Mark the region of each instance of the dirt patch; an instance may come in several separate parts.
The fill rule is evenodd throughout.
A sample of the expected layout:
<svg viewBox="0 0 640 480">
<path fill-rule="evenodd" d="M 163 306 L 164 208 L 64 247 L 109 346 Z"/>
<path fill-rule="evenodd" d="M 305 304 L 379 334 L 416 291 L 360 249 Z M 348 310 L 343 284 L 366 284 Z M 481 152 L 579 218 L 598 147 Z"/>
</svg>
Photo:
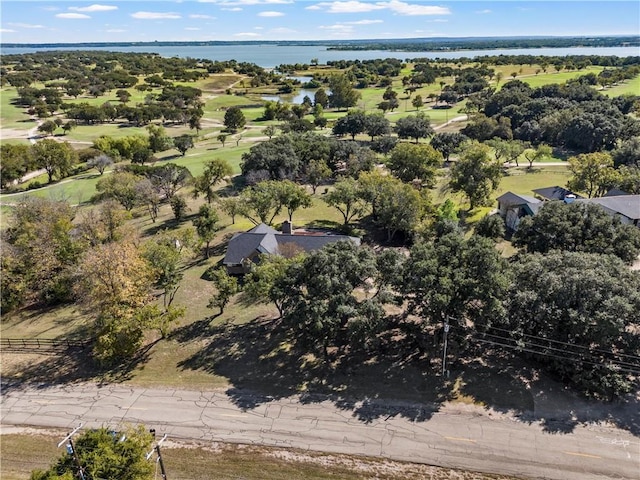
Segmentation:
<svg viewBox="0 0 640 480">
<path fill-rule="evenodd" d="M 0 140 L 15 139 L 28 139 L 30 136 L 30 130 L 23 130 L 8 128 L 0 128 Z"/>
</svg>

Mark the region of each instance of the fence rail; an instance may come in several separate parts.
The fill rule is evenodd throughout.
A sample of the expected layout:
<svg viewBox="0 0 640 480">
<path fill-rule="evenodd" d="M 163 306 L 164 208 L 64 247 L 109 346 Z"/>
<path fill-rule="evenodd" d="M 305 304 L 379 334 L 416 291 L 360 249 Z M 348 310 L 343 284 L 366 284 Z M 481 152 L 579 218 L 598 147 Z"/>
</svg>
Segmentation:
<svg viewBox="0 0 640 480">
<path fill-rule="evenodd" d="M 29 339 L 23 338 L 0 338 L 0 349 L 4 350 L 38 352 L 36 351 L 57 352 L 68 350 L 79 350 L 87 348 L 90 342 L 85 341 L 77 341 L 66 339 L 43 339 L 33 338 Z"/>
</svg>

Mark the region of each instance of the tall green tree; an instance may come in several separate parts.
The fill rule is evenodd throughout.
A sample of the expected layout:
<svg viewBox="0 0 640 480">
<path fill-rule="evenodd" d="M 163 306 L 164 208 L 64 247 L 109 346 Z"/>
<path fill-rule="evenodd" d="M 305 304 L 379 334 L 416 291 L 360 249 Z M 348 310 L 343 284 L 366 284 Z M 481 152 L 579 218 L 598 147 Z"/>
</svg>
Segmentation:
<svg viewBox="0 0 640 480">
<path fill-rule="evenodd" d="M 224 118 L 224 125 L 230 132 L 234 133 L 243 128 L 246 123 L 246 119 L 243 112 L 239 107 L 235 106 L 231 106 L 226 110 Z"/>
<path fill-rule="evenodd" d="M 366 117 L 363 111 L 357 110 L 350 111 L 344 116 L 336 120 L 332 130 L 334 135 L 342 136 L 347 134 L 351 136 L 353 141 L 356 135 L 365 132 L 366 124 Z"/>
<path fill-rule="evenodd" d="M 231 165 L 226 160 L 218 158 L 214 158 L 206 162 L 205 167 L 202 174 L 194 178 L 194 196 L 204 195 L 209 205 L 215 197 L 214 187 L 226 177 L 231 176 L 233 172 Z"/>
<path fill-rule="evenodd" d="M 181 135 L 173 139 L 173 144 L 176 149 L 180 152 L 182 156 L 185 156 L 186 152 L 190 149 L 194 147 L 193 136 L 186 134 L 185 135 Z"/>
<path fill-rule="evenodd" d="M 48 175 L 49 184 L 53 181 L 54 177 L 61 178 L 68 176 L 71 172 L 72 168 L 77 161 L 77 153 L 73 149 L 68 142 L 60 143 L 51 139 L 45 139 L 36 143 L 31 146 L 31 152 L 35 165 L 39 168 L 45 169 Z"/>
<path fill-rule="evenodd" d="M 380 227 L 386 230 L 387 234 L 387 241 L 391 241 L 399 231 L 408 234 L 416 230 L 422 220 L 429 209 L 430 203 L 427 196 L 427 191 L 423 189 L 422 193 L 418 191 L 410 185 L 397 180 L 387 182 L 379 198 L 376 213 L 375 223 Z"/>
<path fill-rule="evenodd" d="M 489 147 L 480 143 L 474 142 L 461 154 L 459 160 L 451 167 L 450 174 L 450 188 L 455 192 L 462 192 L 468 197 L 470 204 L 470 211 L 476 207 L 487 204 L 493 191 L 498 187 L 502 174 L 501 165 L 492 158 Z"/>
<path fill-rule="evenodd" d="M 370 289 L 369 280 L 377 276 L 376 257 L 372 250 L 356 246 L 350 242 L 336 242 L 310 254 L 300 262 L 293 263 L 279 281 L 280 291 L 284 292 L 283 309 L 283 321 L 297 337 L 304 348 L 321 351 L 325 359 L 329 358 L 328 348 L 333 345 L 344 347 L 350 344 L 354 346 L 366 346 L 384 326 L 384 311 L 381 297 L 367 296 L 366 292 Z"/>
<path fill-rule="evenodd" d="M 329 104 L 332 108 L 341 109 L 346 109 L 355 106 L 360 97 L 360 93 L 355 90 L 349 77 L 345 74 L 336 74 L 329 77 L 329 89 L 331 92 L 328 97 Z M 318 102 L 317 97 L 315 102 Z"/>
<path fill-rule="evenodd" d="M 2 247 L 0 254 L 2 261 L 2 269 L 0 277 L 3 287 L 0 291 L 3 313 L 27 303 L 53 304 L 70 301 L 73 297 L 73 271 L 85 246 L 83 241 L 74 232 L 75 210 L 68 202 L 35 197 L 26 197 L 15 205 L 12 210 L 12 218 L 8 226 L 2 233 Z"/>
<path fill-rule="evenodd" d="M 162 290 L 164 309 L 168 309 L 172 304 L 176 294 L 180 286 L 181 281 L 184 276 L 180 267 L 181 257 L 181 253 L 180 249 L 176 247 L 175 241 L 165 235 L 160 235 L 155 238 L 145 243 L 143 247 L 143 256 L 148 262 L 153 271 L 154 275 L 155 285 Z"/>
<path fill-rule="evenodd" d="M 416 179 L 427 185 L 433 185 L 436 175 L 437 169 L 442 165 L 443 159 L 442 154 L 430 145 L 399 143 L 391 152 L 388 164 L 389 169 L 396 177 L 405 182 L 410 182 Z"/>
<path fill-rule="evenodd" d="M 263 223 L 270 225 L 281 210 L 283 206 L 280 195 L 280 189 L 277 181 L 263 181 L 243 191 L 241 195 L 240 214 L 256 225 Z"/>
<path fill-rule="evenodd" d="M 161 152 L 169 149 L 173 147 L 173 143 L 172 139 L 168 136 L 165 129 L 160 125 L 156 125 L 150 124 L 146 128 L 149 133 L 149 147 L 153 153 Z"/>
<path fill-rule="evenodd" d="M 399 138 L 404 139 L 414 139 L 417 144 L 420 138 L 428 138 L 435 132 L 430 124 L 429 117 L 420 111 L 417 115 L 411 115 L 398 119 L 395 126 L 395 130 Z"/>
<path fill-rule="evenodd" d="M 608 182 L 614 170 L 614 163 L 611 155 L 605 152 L 594 152 L 580 155 L 569 158 L 569 170 L 573 174 L 567 185 L 572 190 L 586 193 L 590 198 L 594 196 L 601 196 L 605 193 Z"/>
<path fill-rule="evenodd" d="M 154 469 L 153 463 L 146 460 L 146 453 L 150 450 L 153 438 L 142 425 L 136 428 L 128 426 L 124 431 L 113 432 L 104 427 L 99 429 L 84 431 L 74 438 L 74 449 L 81 467 L 83 478 L 92 479 L 114 479 L 147 480 L 152 477 Z M 72 454 L 66 452 L 47 471 L 37 470 L 32 472 L 30 480 L 66 480 L 75 478 L 79 476 L 78 466 Z"/>
<path fill-rule="evenodd" d="M 245 276 L 244 281 L 243 295 L 248 300 L 252 302 L 265 303 L 273 303 L 282 317 L 283 312 L 283 303 L 287 294 L 283 280 L 287 273 L 288 268 L 295 263 L 299 263 L 304 255 L 299 255 L 288 258 L 280 255 L 261 255 L 258 263 L 252 264 L 250 272 Z"/>
<path fill-rule="evenodd" d="M 347 177 L 336 182 L 334 189 L 325 196 L 324 201 L 329 205 L 337 209 L 343 217 L 344 225 L 347 226 L 354 218 L 362 215 L 365 210 L 365 205 L 361 197 L 358 182 L 350 177 Z"/>
<path fill-rule="evenodd" d="M 459 152 L 464 141 L 468 140 L 466 136 L 458 132 L 437 132 L 432 138 L 430 143 L 433 148 L 440 152 L 443 156 L 444 160 L 448 162 L 451 154 Z"/>
<path fill-rule="evenodd" d="M 3 143 L 0 146 L 0 157 L 2 160 L 0 163 L 0 180 L 2 187 L 6 187 L 13 182 L 20 179 L 26 173 L 36 167 L 31 157 L 31 148 L 27 145 L 23 145 Z"/>
<path fill-rule="evenodd" d="M 220 308 L 220 314 L 224 313 L 224 309 L 232 297 L 239 292 L 239 286 L 237 278 L 230 276 L 225 267 L 219 267 L 210 273 L 211 280 L 216 288 L 216 293 L 211 298 L 208 304 L 208 308 Z"/>
<path fill-rule="evenodd" d="M 536 147 L 525 149 L 524 154 L 525 157 L 529 163 L 529 169 L 533 169 L 533 162 L 540 162 L 547 158 L 550 158 L 552 155 L 552 149 L 549 145 L 541 144 Z"/>
<path fill-rule="evenodd" d="M 131 211 L 139 202 L 138 190 L 136 186 L 141 179 L 141 177 L 125 171 L 121 172 L 117 171 L 100 179 L 96 184 L 96 189 L 102 198 L 112 198 L 120 203 L 127 211 Z"/>
<path fill-rule="evenodd" d="M 385 118 L 382 114 L 373 113 L 365 115 L 364 130 L 371 138 L 372 142 L 376 136 L 377 137 L 391 134 L 391 126 L 389 120 Z"/>
<path fill-rule="evenodd" d="M 94 354 L 101 363 L 111 365 L 130 359 L 142 344 L 145 330 L 149 325 L 149 311 L 153 309 L 151 303 L 152 299 L 153 271 L 134 242 L 130 240 L 98 245 L 85 253 L 79 266 L 75 287 L 78 297 L 87 310 L 96 316 Z"/>
<path fill-rule="evenodd" d="M 419 242 L 412 247 L 397 289 L 408 303 L 408 310 L 421 318 L 424 326 L 431 325 L 440 325 L 448 319 L 454 324 L 458 334 L 465 331 L 472 321 L 474 328 L 491 324 L 504 316 L 503 304 L 509 285 L 508 267 L 506 262 L 500 255 L 492 241 L 475 235 L 466 240 L 461 233 L 449 233 L 431 242 Z"/>
<path fill-rule="evenodd" d="M 312 205 L 312 201 L 311 197 L 304 188 L 305 187 L 300 186 L 289 180 L 284 180 L 277 183 L 277 188 L 282 206 L 287 209 L 288 218 L 291 223 L 293 214 L 293 213 L 300 208 L 310 208 Z"/>
<path fill-rule="evenodd" d="M 219 230 L 218 221 L 219 223 L 219 217 L 215 209 L 213 209 L 210 205 L 206 204 L 200 207 L 198 215 L 193 221 L 195 227 L 199 238 L 206 244 L 206 258 L 209 258 L 209 251 L 210 243 L 213 239 L 217 230 Z"/>
<path fill-rule="evenodd" d="M 312 160 L 307 166 L 305 170 L 305 176 L 306 180 L 311 187 L 314 195 L 315 195 L 318 186 L 330 178 L 332 173 L 325 160 Z"/>
</svg>

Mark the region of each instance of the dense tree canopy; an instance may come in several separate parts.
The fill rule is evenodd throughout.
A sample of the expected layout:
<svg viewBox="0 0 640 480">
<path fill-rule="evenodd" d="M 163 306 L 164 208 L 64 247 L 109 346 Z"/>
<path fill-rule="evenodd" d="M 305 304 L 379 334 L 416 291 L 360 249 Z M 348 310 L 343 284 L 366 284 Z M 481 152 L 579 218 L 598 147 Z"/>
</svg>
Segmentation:
<svg viewBox="0 0 640 480">
<path fill-rule="evenodd" d="M 617 256 L 627 263 L 631 263 L 637 258 L 640 251 L 640 230 L 631 225 L 622 224 L 618 219 L 610 215 L 599 205 L 583 202 L 575 202 L 568 204 L 558 201 L 553 201 L 545 204 L 535 216 L 523 218 L 513 239 L 514 246 L 524 247 L 528 252 L 546 253 L 555 250 L 559 250 L 590 253 L 612 254 Z"/>
<path fill-rule="evenodd" d="M 591 254 L 580 252 L 554 252 L 543 255 L 535 254 L 520 259 L 513 266 L 515 274 L 507 303 L 510 335 L 523 350 L 525 355 L 532 357 L 545 368 L 584 391 L 608 398 L 628 392 L 634 388 L 633 377 L 637 375 L 637 363 L 631 359 L 640 355 L 640 336 L 637 330 L 640 320 L 640 275 L 632 271 L 614 256 Z"/>
</svg>

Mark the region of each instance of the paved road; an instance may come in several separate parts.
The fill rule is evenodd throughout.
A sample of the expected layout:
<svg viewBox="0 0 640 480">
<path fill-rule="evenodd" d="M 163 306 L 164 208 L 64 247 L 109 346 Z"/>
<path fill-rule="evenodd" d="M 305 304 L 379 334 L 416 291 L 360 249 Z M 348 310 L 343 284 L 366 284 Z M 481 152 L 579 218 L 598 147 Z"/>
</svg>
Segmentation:
<svg viewBox="0 0 640 480">
<path fill-rule="evenodd" d="M 499 413 L 494 413 L 467 405 L 447 405 L 435 411 L 426 406 L 395 404 L 397 415 L 381 417 L 379 404 L 358 405 L 359 419 L 353 413 L 353 407 L 341 409 L 323 397 L 291 397 L 284 399 L 255 398 L 241 392 L 210 392 L 136 388 L 119 385 L 101 387 L 91 384 L 19 389 L 2 392 L 0 425 L 14 425 L 71 428 L 82 422 L 88 427 L 109 426 L 115 427 L 123 422 L 140 423 L 156 428 L 159 434 L 167 433 L 174 440 L 185 439 L 265 445 L 380 457 L 458 468 L 539 478 L 574 480 L 613 478 L 640 479 L 640 439 L 625 431 L 603 425 L 578 426 L 569 434 L 546 433 L 539 423 L 526 423 Z M 360 420 L 368 410 L 371 421 Z M 237 404 L 253 405 L 242 409 Z"/>
</svg>

